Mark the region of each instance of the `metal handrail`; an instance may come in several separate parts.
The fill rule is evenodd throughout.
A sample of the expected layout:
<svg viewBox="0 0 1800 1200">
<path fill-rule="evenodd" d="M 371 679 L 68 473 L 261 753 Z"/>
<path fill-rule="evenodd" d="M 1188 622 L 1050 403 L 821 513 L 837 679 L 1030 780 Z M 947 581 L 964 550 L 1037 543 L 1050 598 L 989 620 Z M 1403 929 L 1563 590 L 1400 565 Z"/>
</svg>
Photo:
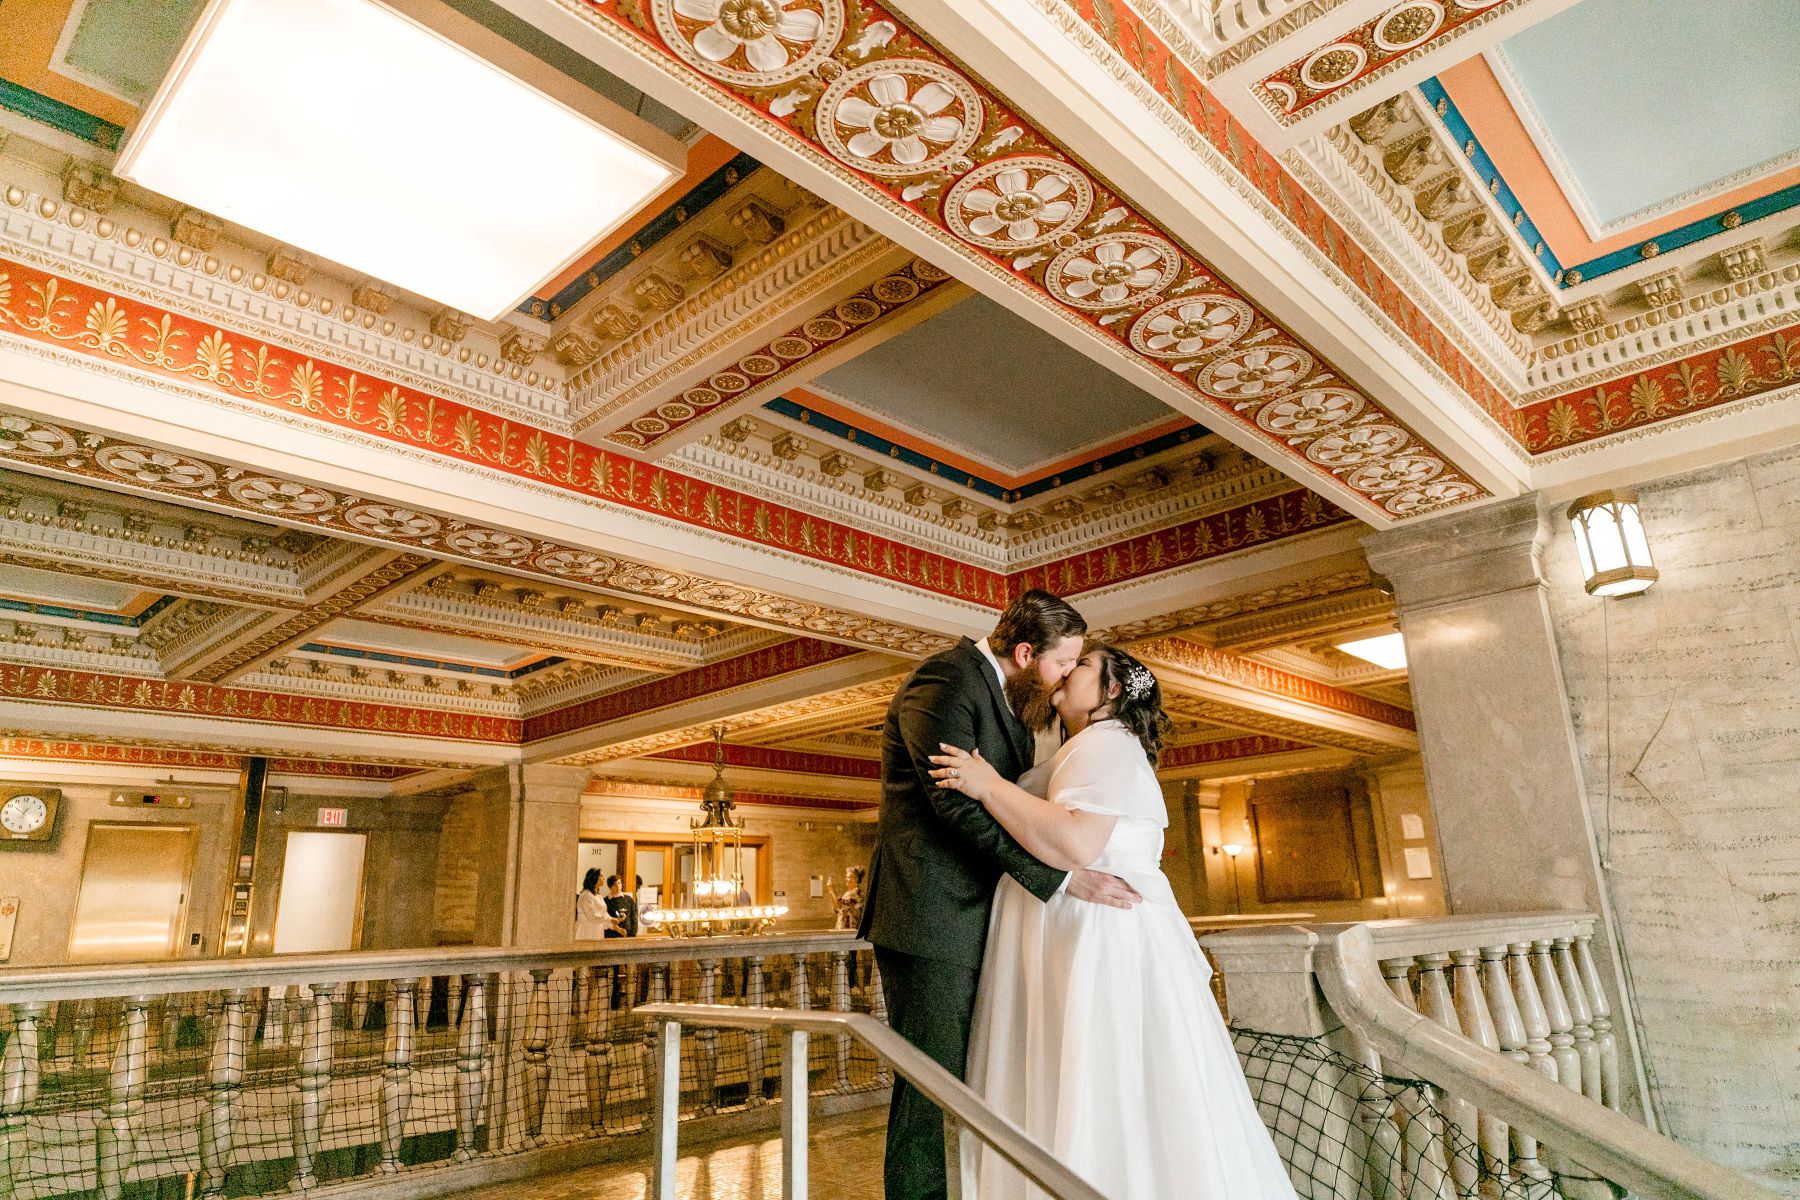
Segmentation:
<svg viewBox="0 0 1800 1200">
<path fill-rule="evenodd" d="M 854 1037 L 872 1050 L 944 1112 L 946 1133 L 946 1163 L 950 1200 L 975 1200 L 974 1182 L 961 1153 L 962 1133 L 971 1132 L 1056 1200 L 1107 1200 L 1104 1196 L 987 1104 L 967 1085 L 898 1034 L 866 1014 L 716 1005 L 660 1003 L 637 1007 L 633 1013 L 658 1023 L 656 1124 L 657 1144 L 652 1198 L 675 1200 L 681 1025 L 782 1032 L 781 1119 L 783 1148 L 782 1193 L 785 1200 L 805 1200 L 807 1193 L 806 1140 L 808 1037 L 815 1033 Z"/>
<path fill-rule="evenodd" d="M 1555 1147 L 1585 1167 L 1640 1195 L 1698 1200 L 1777 1200 L 1775 1192 L 1519 1064 L 1499 1056 L 1397 1001 L 1382 976 L 1374 931 L 1361 925 L 1341 929 L 1313 926 L 1315 975 L 1333 1011 L 1386 1059 Z"/>
</svg>

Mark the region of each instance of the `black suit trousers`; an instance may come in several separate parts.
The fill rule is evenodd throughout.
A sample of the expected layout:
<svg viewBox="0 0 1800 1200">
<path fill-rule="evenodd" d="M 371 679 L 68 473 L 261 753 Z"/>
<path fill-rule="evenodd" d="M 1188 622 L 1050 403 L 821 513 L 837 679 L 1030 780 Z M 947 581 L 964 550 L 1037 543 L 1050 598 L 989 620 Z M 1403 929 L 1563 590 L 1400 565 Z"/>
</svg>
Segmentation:
<svg viewBox="0 0 1800 1200">
<path fill-rule="evenodd" d="M 874 950 L 891 1028 L 961 1080 L 964 1075 L 978 976 L 973 968 L 878 947 Z M 902 1078 L 895 1077 L 886 1140 L 884 1187 L 886 1200 L 944 1200 L 947 1193 L 944 1126 L 941 1110 Z"/>
</svg>

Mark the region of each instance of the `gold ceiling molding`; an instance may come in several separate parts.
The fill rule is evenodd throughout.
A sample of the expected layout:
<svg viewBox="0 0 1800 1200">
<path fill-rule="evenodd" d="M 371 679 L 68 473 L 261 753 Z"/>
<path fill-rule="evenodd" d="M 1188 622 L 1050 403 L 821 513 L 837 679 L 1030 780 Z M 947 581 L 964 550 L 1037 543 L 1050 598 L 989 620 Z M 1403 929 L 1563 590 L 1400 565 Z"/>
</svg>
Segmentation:
<svg viewBox="0 0 1800 1200">
<path fill-rule="evenodd" d="M 500 559 L 508 573 L 650 602 L 654 605 L 765 625 L 914 656 L 929 653 L 949 643 L 942 635 L 733 584 L 468 522 L 448 514 L 432 513 L 378 501 L 296 479 L 150 447 L 92 431 L 45 422 L 14 410 L 0 408 L 0 425 L 9 435 L 0 441 L 0 459 L 26 471 L 82 481 L 105 488 L 200 502 L 278 523 L 371 542 L 465 564 L 495 566 Z"/>
<path fill-rule="evenodd" d="M 1346 751 L 1365 756 L 1391 755 L 1398 749 L 1394 743 L 1363 737 L 1337 729 L 1277 716 L 1247 704 L 1233 704 L 1181 694 L 1177 683 L 1167 707 L 1172 714 L 1239 730 L 1268 734 L 1319 747 Z"/>
<path fill-rule="evenodd" d="M 1198 623 L 1189 633 L 1210 646 L 1244 655 L 1293 642 L 1355 631 L 1397 617 L 1393 597 L 1371 586 L 1360 589 L 1294 602 L 1272 610 Z"/>
<path fill-rule="evenodd" d="M 1166 78 L 1159 82 L 1139 71 L 1120 51 L 1121 31 L 1115 27 L 1109 35 L 1082 17 L 1072 0 L 1026 0 L 1100 66 L 1177 140 L 1266 222 L 1271 232 L 1336 286 L 1338 296 L 1379 329 L 1460 408 L 1480 418 L 1487 415 L 1488 405 L 1474 393 L 1494 386 L 1480 366 L 1488 359 L 1470 353 L 1466 339 L 1444 334 L 1452 348 L 1464 358 L 1476 378 L 1473 389 L 1457 379 L 1439 362 L 1430 348 L 1391 315 L 1365 285 L 1311 237 L 1286 210 L 1288 197 L 1295 198 L 1303 209 L 1308 198 L 1318 204 L 1323 221 L 1308 213 L 1308 223 L 1337 224 L 1347 231 L 1355 226 L 1346 223 L 1328 188 L 1318 195 L 1296 184 L 1264 191 L 1235 162 L 1207 139 L 1182 105 L 1197 103 L 1202 114 L 1219 103 L 1205 87 L 1193 88 L 1182 74 L 1180 57 L 1171 53 L 1165 58 Z M 1393 264 L 1377 253 L 1366 250 L 1372 269 L 1363 273 L 1392 279 Z M 1255 165 L 1248 133 L 1232 127 L 1229 140 Z M 1433 317 L 1429 327 L 1442 333 L 1440 323 Z M 1430 311 L 1412 305 L 1421 316 Z"/>
<path fill-rule="evenodd" d="M 709 741 L 715 727 L 723 727 L 727 736 L 770 733 L 822 715 L 833 716 L 847 711 L 859 713 L 884 709 L 911 666 L 902 664 L 891 677 L 883 678 L 713 720 L 701 722 L 555 759 L 567 765 L 591 765 L 622 760 Z"/>
<path fill-rule="evenodd" d="M 768 69 L 716 64 L 691 49 L 695 32 L 664 10 L 605 0 L 549 0 L 597 36 L 769 138 L 935 241 L 1000 286 L 1029 299 L 1043 316 L 1162 380 L 1164 388 L 1180 388 L 1238 430 L 1342 496 L 1345 488 L 1393 517 L 1411 517 L 1478 498 L 1485 490 L 1319 359 L 1284 328 L 1250 307 L 1164 230 L 1064 153 L 1046 133 L 873 0 L 828 0 L 843 21 L 823 23 L 799 59 Z M 1074 196 L 1068 212 L 1007 227 L 1001 253 L 973 249 L 1002 236 L 976 228 L 980 182 L 1002 153 L 1011 166 L 1054 177 Z M 924 93 L 941 118 L 928 123 L 945 140 L 914 150 L 910 134 L 858 134 L 870 87 Z M 1358 416 L 1345 415 L 1316 436 L 1282 432 L 1286 400 L 1316 392 L 1352 391 Z M 1356 467 L 1397 458 L 1434 473 L 1424 484 L 1407 484 L 1391 471 L 1371 491 Z M 878 23 L 899 33 L 877 42 L 858 35 Z M 1162 321 L 1185 330 L 1166 343 Z M 1222 319 L 1237 304 L 1245 320 Z"/>
<path fill-rule="evenodd" d="M 600 425 L 624 425 L 727 365 L 722 360 L 739 346 L 756 344 L 799 320 L 829 309 L 848 293 L 908 262 L 910 255 L 860 222 L 833 208 L 815 213 L 719 277 L 704 284 L 669 308 L 644 321 L 581 369 L 568 386 L 570 428 L 578 434 Z M 623 311 L 614 303 L 601 312 Z"/>
<path fill-rule="evenodd" d="M 1531 250 L 1489 202 L 1486 191 L 1463 156 L 1444 149 L 1411 93 L 1403 93 L 1320 135 L 1347 162 L 1381 205 L 1398 217 L 1436 268 L 1460 290 L 1516 361 L 1523 364 L 1531 352 L 1531 339 L 1555 314 L 1548 279 L 1540 279 Z M 1367 226 L 1365 217 L 1351 227 Z"/>
<path fill-rule="evenodd" d="M 0 754 L 14 753 L 16 748 L 31 752 L 22 756 L 62 762 L 71 761 L 70 752 L 84 746 L 104 746 L 130 749 L 229 755 L 236 758 L 259 753 L 243 744 L 190 738 L 122 737 L 113 736 L 64 738 L 48 735 L 41 729 L 24 727 L 0 727 Z M 412 755 L 365 752 L 333 746 L 326 761 L 425 769 L 461 769 L 492 765 L 489 759 L 457 759 L 451 743 L 442 743 L 442 753 L 437 745 L 428 754 Z M 279 750 L 274 753 L 282 758 L 299 759 L 303 757 L 288 750 Z M 83 757 L 75 761 L 94 761 Z"/>
<path fill-rule="evenodd" d="M 605 280 L 591 270 L 586 280 L 589 291 L 564 310 L 552 306 L 545 314 L 555 332 L 559 354 L 573 356 L 570 384 L 595 357 L 691 297 L 736 273 L 740 278 L 726 288 L 742 286 L 742 274 L 764 271 L 793 255 L 794 247 L 808 240 L 806 235 L 782 245 L 782 234 L 804 224 L 821 221 L 820 230 L 833 223 L 833 209 L 774 170 L 753 168 L 701 209 L 689 210 L 684 203 L 675 207 L 679 229 L 646 247 L 634 238 L 625 244 L 631 260 Z"/>
<path fill-rule="evenodd" d="M 210 683 L 228 683 L 270 658 L 306 642 L 332 621 L 351 615 L 364 603 L 408 584 L 411 576 L 436 561 L 418 553 L 378 552 L 372 567 L 368 561 L 356 563 L 336 587 L 303 609 L 257 630 L 253 637 L 229 646 L 224 652 L 184 667 L 178 676 Z"/>
<path fill-rule="evenodd" d="M 469 336 L 467 324 L 454 328 L 421 309 L 394 305 L 387 291 L 315 270 L 303 287 L 268 272 L 268 250 L 223 240 L 210 252 L 202 252 L 170 238 L 167 221 L 149 212 L 116 206 L 104 215 L 59 199 L 60 184 L 36 159 L 56 153 L 46 149 L 25 160 L 9 153 L 0 185 L 0 244 L 8 257 L 296 349 L 505 416 L 550 428 L 567 427 L 567 406 L 561 369 L 544 362 L 528 367 L 508 358 L 500 334 L 515 327 L 501 324 Z"/>
<path fill-rule="evenodd" d="M 159 677 L 160 667 L 155 649 L 134 635 L 133 631 L 107 632 L 71 627 L 59 621 L 38 620 L 26 613 L 0 612 L 0 661 L 50 667 L 62 667 L 102 674 Z"/>
<path fill-rule="evenodd" d="M 1292 605 L 1318 599 L 1355 593 L 1371 587 L 1373 576 L 1366 564 L 1359 563 L 1325 573 L 1237 595 L 1186 607 L 1156 617 L 1120 624 L 1095 632 L 1095 636 L 1129 646 L 1145 639 L 1160 638 L 1210 623 L 1232 618 L 1277 612 Z"/>
<path fill-rule="evenodd" d="M 753 407 L 846 357 L 847 349 L 860 349 L 938 311 L 966 293 L 947 273 L 922 259 L 885 253 L 870 256 L 883 273 L 847 297 L 838 289 L 805 293 L 806 306 L 765 304 L 756 310 L 759 316 L 783 315 L 790 324 L 771 338 L 770 331 L 784 326 L 741 322 L 715 341 L 730 357 L 710 365 L 704 378 L 694 378 L 675 396 L 657 388 L 655 407 L 607 432 L 606 442 L 630 450 L 651 450 L 729 410 Z M 672 381 L 687 364 L 675 364 L 657 371 L 657 382 Z M 847 287 L 862 279 L 864 274 L 845 272 Z M 613 414 L 608 421 L 620 420 L 624 414 Z M 577 428 L 590 424 L 584 417 Z"/>
</svg>

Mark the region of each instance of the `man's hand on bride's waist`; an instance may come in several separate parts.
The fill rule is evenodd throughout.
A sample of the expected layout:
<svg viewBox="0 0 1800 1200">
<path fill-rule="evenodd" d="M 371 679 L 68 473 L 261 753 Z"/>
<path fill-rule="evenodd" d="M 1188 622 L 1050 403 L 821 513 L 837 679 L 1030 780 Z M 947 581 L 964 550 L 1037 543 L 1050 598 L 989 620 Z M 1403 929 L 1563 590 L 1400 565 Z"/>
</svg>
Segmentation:
<svg viewBox="0 0 1800 1200">
<path fill-rule="evenodd" d="M 1124 879 L 1106 873 L 1081 869 L 1072 872 L 1065 891 L 1068 895 L 1077 899 L 1123 909 L 1131 909 L 1144 898 Z"/>
</svg>

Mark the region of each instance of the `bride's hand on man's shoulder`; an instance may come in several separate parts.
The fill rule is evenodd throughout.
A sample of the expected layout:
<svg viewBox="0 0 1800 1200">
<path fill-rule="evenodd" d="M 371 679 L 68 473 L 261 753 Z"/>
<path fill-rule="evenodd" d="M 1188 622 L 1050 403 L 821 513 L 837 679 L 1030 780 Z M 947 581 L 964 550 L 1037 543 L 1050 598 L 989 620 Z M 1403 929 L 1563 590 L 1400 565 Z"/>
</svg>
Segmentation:
<svg viewBox="0 0 1800 1200">
<path fill-rule="evenodd" d="M 929 757 L 935 768 L 931 772 L 939 788 L 956 790 L 976 800 L 985 802 L 991 792 L 992 786 L 1000 780 L 998 773 L 980 754 L 979 749 L 970 752 L 946 743 L 940 743 L 940 753 Z"/>
</svg>

